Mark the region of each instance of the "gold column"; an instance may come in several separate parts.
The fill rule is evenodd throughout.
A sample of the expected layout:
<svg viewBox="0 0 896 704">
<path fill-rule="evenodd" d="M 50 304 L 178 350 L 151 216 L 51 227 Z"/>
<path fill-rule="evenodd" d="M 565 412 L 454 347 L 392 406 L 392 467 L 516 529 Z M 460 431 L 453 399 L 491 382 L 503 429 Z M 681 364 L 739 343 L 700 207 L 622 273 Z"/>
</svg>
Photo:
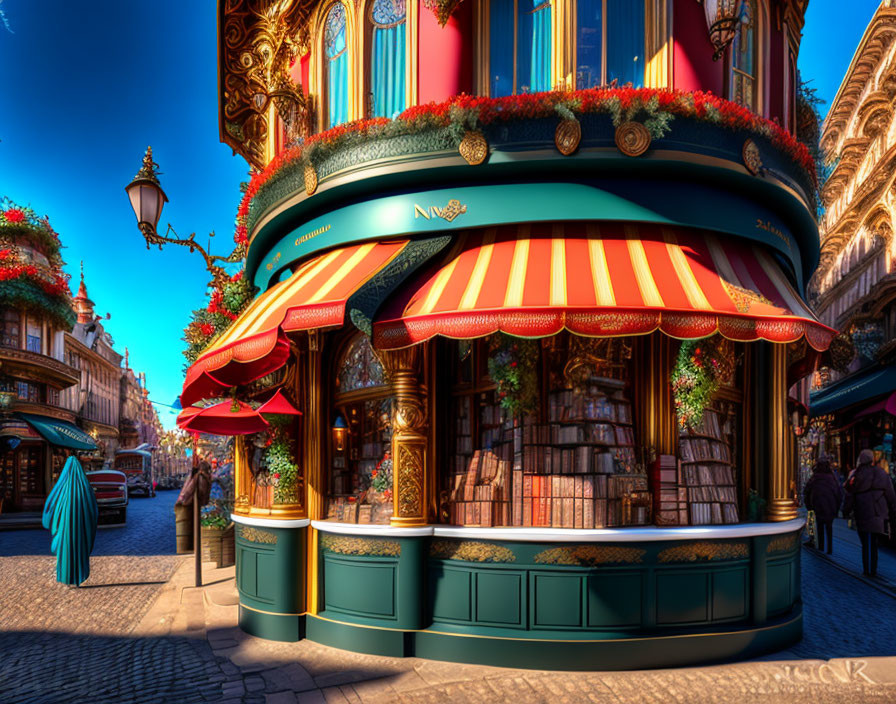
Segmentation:
<svg viewBox="0 0 896 704">
<path fill-rule="evenodd" d="M 678 440 L 678 429 L 671 391 L 670 380 L 671 371 L 674 363 L 673 340 L 661 333 L 655 333 L 649 336 L 638 338 L 637 345 L 635 377 L 636 381 L 636 406 L 643 445 L 654 450 L 658 454 L 677 454 Z"/>
<path fill-rule="evenodd" d="M 389 376 L 396 404 L 393 417 L 392 453 L 393 465 L 393 494 L 394 510 L 391 522 L 393 526 L 415 526 L 428 524 L 427 505 L 428 483 L 426 479 L 427 451 L 428 442 L 427 431 L 428 422 L 426 402 L 426 395 L 420 384 L 420 374 L 422 351 L 419 344 L 405 349 L 380 353 Z"/>
<path fill-rule="evenodd" d="M 770 480 L 769 484 L 768 517 L 770 521 L 786 521 L 797 517 L 797 510 L 794 504 L 791 486 L 794 478 L 793 465 L 793 458 L 789 449 L 790 444 L 787 411 L 787 344 L 771 344 L 770 361 L 771 372 L 770 377 L 768 420 L 768 439 Z"/>
<path fill-rule="evenodd" d="M 252 479 L 248 464 L 248 451 L 244 436 L 235 436 L 234 441 L 234 482 L 235 492 L 234 513 L 248 515 L 250 511 L 250 499 Z"/>
<path fill-rule="evenodd" d="M 307 516 L 313 520 L 324 518 L 326 494 L 326 474 L 324 470 L 323 419 L 325 408 L 323 395 L 321 343 L 319 331 L 313 330 L 308 332 L 308 351 L 305 368 L 307 389 L 304 430 L 306 505 Z M 310 613 L 318 613 L 318 532 L 312 528 L 307 531 L 306 560 L 306 610 Z"/>
</svg>

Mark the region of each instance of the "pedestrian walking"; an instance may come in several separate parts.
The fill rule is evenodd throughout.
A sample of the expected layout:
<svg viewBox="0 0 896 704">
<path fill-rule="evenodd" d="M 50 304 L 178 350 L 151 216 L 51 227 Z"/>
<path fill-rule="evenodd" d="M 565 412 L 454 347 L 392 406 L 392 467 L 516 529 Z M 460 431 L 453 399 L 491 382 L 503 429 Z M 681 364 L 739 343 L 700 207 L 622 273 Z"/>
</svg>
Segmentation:
<svg viewBox="0 0 896 704">
<path fill-rule="evenodd" d="M 892 527 L 896 518 L 896 492 L 887 474 L 879 467 L 873 464 L 874 458 L 872 450 L 861 450 L 857 462 L 857 468 L 846 482 L 846 497 L 843 510 L 845 517 L 853 516 L 862 547 L 863 574 L 876 577 L 878 558 L 878 536 L 887 532 L 887 520 Z"/>
<path fill-rule="evenodd" d="M 840 509 L 844 498 L 843 488 L 832 468 L 828 457 L 822 456 L 813 467 L 813 473 L 805 488 L 804 495 L 804 502 L 807 508 L 815 513 L 818 547 L 820 551 L 825 551 L 828 555 L 832 554 L 833 540 L 833 521 Z"/>
</svg>

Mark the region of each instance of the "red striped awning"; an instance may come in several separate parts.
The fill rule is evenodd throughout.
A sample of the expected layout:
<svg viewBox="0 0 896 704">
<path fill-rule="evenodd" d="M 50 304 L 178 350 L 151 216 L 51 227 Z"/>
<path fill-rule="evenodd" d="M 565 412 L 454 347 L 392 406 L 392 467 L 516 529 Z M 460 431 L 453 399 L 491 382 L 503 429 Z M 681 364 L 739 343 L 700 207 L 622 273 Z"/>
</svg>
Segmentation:
<svg viewBox="0 0 896 704">
<path fill-rule="evenodd" d="M 439 335 L 456 339 L 473 338 L 500 331 L 523 337 L 551 336 L 564 329 L 586 336 L 613 336 L 643 334 L 658 330 L 680 339 L 697 339 L 717 333 L 736 341 L 766 340 L 783 343 L 805 338 L 816 351 L 826 349 L 836 332 L 818 322 L 790 284 L 769 251 L 760 245 L 732 237 L 657 225 L 614 223 L 567 223 L 494 228 L 462 234 L 440 267 L 417 278 L 374 322 L 374 347 L 385 349 L 406 347 Z"/>
<path fill-rule="evenodd" d="M 407 241 L 359 244 L 335 249 L 303 262 L 289 279 L 275 285 L 254 300 L 232 325 L 200 356 L 187 372 L 181 399 L 184 406 L 190 405 L 216 391 L 253 380 L 271 373 L 285 364 L 289 354 L 289 345 L 284 333 L 302 330 L 344 325 L 346 300 L 374 275 L 395 258 L 407 246 Z"/>
</svg>

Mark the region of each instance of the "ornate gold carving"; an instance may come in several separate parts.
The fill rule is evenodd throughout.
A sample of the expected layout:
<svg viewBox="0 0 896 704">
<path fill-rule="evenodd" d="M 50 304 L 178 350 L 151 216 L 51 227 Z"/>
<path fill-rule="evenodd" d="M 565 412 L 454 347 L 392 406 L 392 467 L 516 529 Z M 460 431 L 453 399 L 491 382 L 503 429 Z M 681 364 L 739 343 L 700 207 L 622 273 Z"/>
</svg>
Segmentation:
<svg viewBox="0 0 896 704">
<path fill-rule="evenodd" d="M 267 110 L 272 99 L 286 121 L 294 111 L 297 125 L 287 124 L 287 131 L 303 131 L 307 123 L 305 99 L 293 83 L 288 73 L 290 65 L 299 52 L 303 37 L 298 28 L 306 24 L 313 5 L 305 0 L 223 0 L 219 5 L 219 38 L 220 74 L 219 97 L 222 140 L 243 156 L 256 168 L 264 167 L 265 142 L 269 128 Z"/>
<path fill-rule="evenodd" d="M 312 164 L 306 163 L 304 167 L 304 184 L 306 192 L 310 197 L 317 189 L 318 185 L 318 176 L 316 170 Z"/>
<path fill-rule="evenodd" d="M 649 148 L 651 141 L 651 135 L 645 126 L 641 123 L 628 121 L 620 125 L 615 132 L 615 142 L 617 147 L 624 155 L 631 156 L 638 156 L 644 153 Z"/>
<path fill-rule="evenodd" d="M 468 131 L 463 138 L 459 146 L 459 152 L 470 165 L 478 165 L 484 162 L 488 155 L 488 144 L 483 134 L 479 131 Z"/>
<path fill-rule="evenodd" d="M 757 175 L 761 170 L 763 165 L 758 147 L 752 139 L 749 138 L 745 140 L 742 149 L 742 156 L 746 169 L 753 175 Z"/>
<path fill-rule="evenodd" d="M 276 545 L 278 541 L 278 537 L 276 534 L 250 526 L 240 526 L 240 537 L 246 540 L 257 543 L 265 544 Z"/>
<path fill-rule="evenodd" d="M 432 542 L 429 553 L 431 558 L 439 559 L 456 560 L 474 562 L 498 562 L 502 563 L 513 562 L 517 559 L 510 549 L 500 545 L 476 541 L 460 541 L 438 540 Z"/>
<path fill-rule="evenodd" d="M 547 549 L 537 554 L 534 559 L 535 563 L 546 564 L 590 566 L 610 564 L 641 564 L 646 551 L 642 549 L 626 547 L 594 545 L 579 545 L 577 546 L 566 546 Z"/>
<path fill-rule="evenodd" d="M 579 121 L 575 119 L 563 119 L 558 125 L 555 131 L 555 146 L 561 154 L 568 156 L 572 154 L 578 149 L 582 136 L 581 125 Z"/>
<path fill-rule="evenodd" d="M 397 474 L 398 487 L 397 498 L 398 517 L 417 517 L 421 515 L 422 509 L 423 446 L 399 444 L 398 449 Z"/>
<path fill-rule="evenodd" d="M 767 544 L 766 550 L 767 554 L 770 554 L 778 552 L 790 552 L 798 548 L 799 540 L 799 534 L 795 533 L 788 535 L 781 535 L 776 537 Z"/>
<path fill-rule="evenodd" d="M 748 313 L 754 303 L 761 303 L 767 305 L 774 306 L 774 303 L 760 294 L 749 289 L 744 288 L 731 283 L 723 278 L 722 282 L 727 292 L 739 313 Z"/>
<path fill-rule="evenodd" d="M 458 216 L 467 212 L 467 206 L 463 204 L 457 199 L 451 199 L 443 209 L 436 206 L 430 206 L 428 209 L 414 203 L 414 219 L 422 217 L 428 220 L 434 217 L 440 217 L 451 223 Z"/>
<path fill-rule="evenodd" d="M 322 549 L 326 551 L 339 554 L 365 556 L 383 556 L 396 557 L 400 555 L 401 547 L 397 541 L 351 536 L 347 536 L 324 534 L 321 540 Z"/>
<path fill-rule="evenodd" d="M 686 542 L 661 551 L 658 556 L 658 561 L 664 563 L 728 560 L 743 559 L 749 557 L 749 549 L 747 543 L 743 542 Z"/>
<path fill-rule="evenodd" d="M 440 26 L 444 27 L 447 23 L 455 9 L 463 0 L 423 0 L 422 3 L 425 8 L 433 12 L 436 16 Z"/>
</svg>

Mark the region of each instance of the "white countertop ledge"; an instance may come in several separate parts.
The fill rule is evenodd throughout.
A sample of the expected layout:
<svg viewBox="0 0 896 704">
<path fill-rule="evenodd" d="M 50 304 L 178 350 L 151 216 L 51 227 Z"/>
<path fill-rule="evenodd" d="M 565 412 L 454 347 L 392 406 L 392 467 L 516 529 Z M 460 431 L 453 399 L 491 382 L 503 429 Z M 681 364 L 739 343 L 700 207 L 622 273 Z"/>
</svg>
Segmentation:
<svg viewBox="0 0 896 704">
<path fill-rule="evenodd" d="M 707 539 L 728 539 L 785 534 L 802 529 L 806 519 L 801 517 L 790 521 L 726 525 L 692 526 L 660 528 L 655 526 L 643 527 L 596 529 L 580 529 L 501 527 L 426 526 L 402 528 L 379 525 L 340 523 L 324 521 L 311 521 L 312 527 L 323 532 L 348 535 L 371 536 L 416 537 L 431 536 L 449 538 L 548 543 L 583 542 L 644 542 Z"/>
<path fill-rule="evenodd" d="M 251 526 L 275 528 L 303 528 L 308 526 L 311 522 L 308 518 L 296 519 L 275 519 L 263 518 L 231 514 L 231 519 L 234 523 Z"/>
<path fill-rule="evenodd" d="M 338 534 L 366 536 L 417 537 L 431 536 L 433 532 L 433 526 L 407 527 L 392 527 L 388 525 L 343 523 L 313 520 L 311 524 L 313 528 L 323 532 Z"/>
</svg>

